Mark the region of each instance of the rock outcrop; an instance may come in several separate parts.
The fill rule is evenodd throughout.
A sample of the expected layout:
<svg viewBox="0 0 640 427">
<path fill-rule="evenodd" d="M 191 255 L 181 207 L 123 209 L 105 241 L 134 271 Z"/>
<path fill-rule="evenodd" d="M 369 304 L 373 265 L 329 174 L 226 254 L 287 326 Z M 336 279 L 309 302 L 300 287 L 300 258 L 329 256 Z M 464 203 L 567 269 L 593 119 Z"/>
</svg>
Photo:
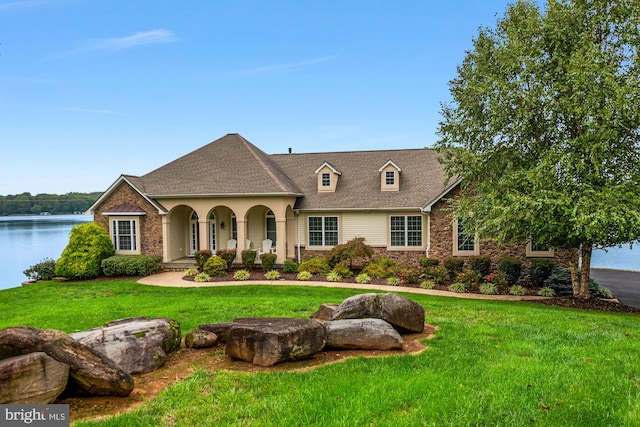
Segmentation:
<svg viewBox="0 0 640 427">
<path fill-rule="evenodd" d="M 326 347 L 349 349 L 386 350 L 402 349 L 403 344 L 403 340 L 401 336 L 390 324 L 383 320 L 379 319 L 347 319 L 343 320 L 329 321 L 324 323 L 326 330 Z"/>
<path fill-rule="evenodd" d="M 45 404 L 52 403 L 66 388 L 69 376 L 69 366 L 59 362 L 42 352 L 34 352 L 23 355 L 10 357 L 0 361 L 0 404 Z"/>
</svg>

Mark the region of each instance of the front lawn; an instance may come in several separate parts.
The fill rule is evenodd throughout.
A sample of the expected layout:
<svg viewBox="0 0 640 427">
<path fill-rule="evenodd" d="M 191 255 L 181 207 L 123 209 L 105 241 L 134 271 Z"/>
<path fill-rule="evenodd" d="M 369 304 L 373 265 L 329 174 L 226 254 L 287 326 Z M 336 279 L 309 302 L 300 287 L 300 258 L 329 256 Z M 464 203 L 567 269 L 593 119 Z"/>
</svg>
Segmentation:
<svg viewBox="0 0 640 427">
<path fill-rule="evenodd" d="M 255 373 L 200 370 L 129 413 L 104 420 L 80 423 L 76 425 L 125 426 L 311 425 L 326 426 L 505 425 L 577 426 L 638 425 L 640 410 L 640 315 L 583 311 L 523 302 L 482 301 L 404 294 L 425 306 L 427 322 L 439 327 L 436 338 L 427 342 L 429 348 L 419 355 L 353 359 L 304 372 L 279 372 Z M 0 291 L 0 327 L 19 325 L 59 329 L 69 332 L 98 326 L 108 321 L 128 316 L 171 317 L 181 322 L 183 334 L 203 323 L 230 321 L 235 317 L 258 316 L 308 317 L 323 302 L 338 303 L 361 290 L 292 286 L 260 286 L 185 288 L 163 288 L 139 285 L 132 281 L 113 280 L 82 283 L 45 283 Z"/>
</svg>

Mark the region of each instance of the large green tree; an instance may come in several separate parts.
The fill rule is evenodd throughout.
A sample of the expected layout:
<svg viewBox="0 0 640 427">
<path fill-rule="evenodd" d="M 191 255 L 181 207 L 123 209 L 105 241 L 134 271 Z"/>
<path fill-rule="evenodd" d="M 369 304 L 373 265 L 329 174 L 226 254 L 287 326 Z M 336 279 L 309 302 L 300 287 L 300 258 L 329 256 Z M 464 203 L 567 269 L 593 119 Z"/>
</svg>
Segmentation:
<svg viewBox="0 0 640 427">
<path fill-rule="evenodd" d="M 525 241 L 533 237 L 537 243 L 568 250 L 574 296 L 589 298 L 590 263 L 592 248 L 618 245 L 639 240 L 640 230 L 640 0 L 549 0 L 543 9 L 531 1 L 518 1 L 508 6 L 505 15 L 497 21 L 495 28 L 481 28 L 450 85 L 451 101 L 443 105 L 437 145 L 451 179 L 461 179 L 461 197 L 453 202 L 455 214 L 466 217 L 481 236 L 501 242 Z"/>
</svg>

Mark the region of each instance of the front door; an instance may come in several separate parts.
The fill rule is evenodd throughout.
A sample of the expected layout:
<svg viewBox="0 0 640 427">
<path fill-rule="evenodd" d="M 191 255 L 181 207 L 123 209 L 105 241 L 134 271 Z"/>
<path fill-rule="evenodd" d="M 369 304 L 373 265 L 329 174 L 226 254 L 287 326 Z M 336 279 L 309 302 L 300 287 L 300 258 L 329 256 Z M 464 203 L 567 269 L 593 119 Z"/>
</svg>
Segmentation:
<svg viewBox="0 0 640 427">
<path fill-rule="evenodd" d="M 193 256 L 198 249 L 198 220 L 197 213 L 193 212 L 190 220 L 189 235 L 189 256 Z"/>
</svg>

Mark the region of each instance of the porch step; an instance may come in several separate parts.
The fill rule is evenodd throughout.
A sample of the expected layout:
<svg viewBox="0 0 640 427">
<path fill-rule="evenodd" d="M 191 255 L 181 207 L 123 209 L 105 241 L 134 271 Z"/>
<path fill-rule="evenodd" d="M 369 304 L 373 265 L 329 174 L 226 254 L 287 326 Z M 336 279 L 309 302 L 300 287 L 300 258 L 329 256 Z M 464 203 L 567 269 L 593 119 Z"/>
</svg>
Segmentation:
<svg viewBox="0 0 640 427">
<path fill-rule="evenodd" d="M 170 271 L 178 271 L 185 270 L 191 268 L 196 268 L 196 263 L 194 258 L 186 257 L 184 258 L 177 259 L 167 262 L 163 263 L 163 269 Z"/>
</svg>

